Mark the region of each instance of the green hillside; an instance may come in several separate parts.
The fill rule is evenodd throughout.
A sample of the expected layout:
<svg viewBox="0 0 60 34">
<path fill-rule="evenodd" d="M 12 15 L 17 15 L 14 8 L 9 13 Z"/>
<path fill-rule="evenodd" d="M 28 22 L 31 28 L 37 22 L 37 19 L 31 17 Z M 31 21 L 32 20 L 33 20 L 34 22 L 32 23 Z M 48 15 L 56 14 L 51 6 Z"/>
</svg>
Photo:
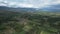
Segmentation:
<svg viewBox="0 0 60 34">
<path fill-rule="evenodd" d="M 60 13 L 56 12 L 57 13 L 49 12 L 20 12 L 6 11 L 0 11 L 0 34 L 60 34 Z"/>
</svg>

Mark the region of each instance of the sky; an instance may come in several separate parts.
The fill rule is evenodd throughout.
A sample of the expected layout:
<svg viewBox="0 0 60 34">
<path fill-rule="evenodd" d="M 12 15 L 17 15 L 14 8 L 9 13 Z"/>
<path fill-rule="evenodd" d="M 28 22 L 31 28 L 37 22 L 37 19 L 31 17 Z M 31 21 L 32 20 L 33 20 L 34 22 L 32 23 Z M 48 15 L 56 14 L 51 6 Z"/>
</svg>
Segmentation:
<svg viewBox="0 0 60 34">
<path fill-rule="evenodd" d="M 0 0 L 0 6 L 4 6 L 13 7 L 22 7 L 33 8 L 37 8 L 50 7 L 52 5 L 56 5 L 60 4 L 60 0 Z"/>
</svg>

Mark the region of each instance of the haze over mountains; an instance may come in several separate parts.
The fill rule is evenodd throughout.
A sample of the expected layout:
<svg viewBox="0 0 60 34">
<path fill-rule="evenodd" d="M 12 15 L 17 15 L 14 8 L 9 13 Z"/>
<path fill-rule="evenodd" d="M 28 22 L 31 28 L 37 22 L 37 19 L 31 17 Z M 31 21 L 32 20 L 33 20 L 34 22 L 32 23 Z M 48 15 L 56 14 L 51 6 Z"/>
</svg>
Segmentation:
<svg viewBox="0 0 60 34">
<path fill-rule="evenodd" d="M 52 7 L 48 7 L 40 8 L 24 8 L 20 7 L 16 8 L 3 6 L 0 6 L 0 10 L 4 10 L 11 11 L 19 11 L 17 12 L 22 11 L 45 11 L 56 12 L 60 12 L 60 5 L 53 5 Z"/>
<path fill-rule="evenodd" d="M 42 9 L 44 10 L 51 11 L 60 12 L 60 4 L 56 5 L 51 5 L 51 7 L 46 7 Z"/>
<path fill-rule="evenodd" d="M 22 11 L 24 12 L 27 11 L 25 12 L 30 11 L 36 11 L 36 9 L 34 8 L 23 8 L 17 7 L 19 8 L 8 7 L 4 6 L 0 6 L 0 10 L 1 10 L 5 11 L 3 10 L 8 11 L 12 11 L 19 12 Z"/>
</svg>

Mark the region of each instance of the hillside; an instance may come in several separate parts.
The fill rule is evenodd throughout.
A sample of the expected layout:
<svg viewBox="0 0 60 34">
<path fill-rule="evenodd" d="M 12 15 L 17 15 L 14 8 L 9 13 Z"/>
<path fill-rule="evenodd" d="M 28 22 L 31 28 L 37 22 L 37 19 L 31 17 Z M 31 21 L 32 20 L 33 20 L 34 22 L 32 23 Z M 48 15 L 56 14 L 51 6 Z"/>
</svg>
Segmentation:
<svg viewBox="0 0 60 34">
<path fill-rule="evenodd" d="M 53 13 L 55 12 L 21 12 L 7 11 L 0 11 L 0 34 L 60 34 L 60 13 L 59 12 Z"/>
<path fill-rule="evenodd" d="M 2 10 L 6 11 L 10 11 L 19 12 L 23 12 L 21 11 L 25 12 L 36 11 L 36 9 L 34 8 L 23 8 L 19 7 L 15 8 L 11 7 L 1 6 L 0 7 L 1 12 Z"/>
</svg>

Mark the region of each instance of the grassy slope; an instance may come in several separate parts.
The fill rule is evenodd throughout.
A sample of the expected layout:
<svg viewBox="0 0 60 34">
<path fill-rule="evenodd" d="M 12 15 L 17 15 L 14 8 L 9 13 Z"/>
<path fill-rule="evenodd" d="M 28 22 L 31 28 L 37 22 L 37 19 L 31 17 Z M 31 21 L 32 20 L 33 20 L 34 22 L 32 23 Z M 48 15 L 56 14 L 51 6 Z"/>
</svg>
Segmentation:
<svg viewBox="0 0 60 34">
<path fill-rule="evenodd" d="M 33 13 L 29 12 L 23 12 L 25 13 L 22 12 L 18 13 L 18 12 L 4 11 L 0 11 L 0 34 L 58 34 L 60 31 L 60 13 L 56 13 L 44 12 L 37 12 Z"/>
</svg>

